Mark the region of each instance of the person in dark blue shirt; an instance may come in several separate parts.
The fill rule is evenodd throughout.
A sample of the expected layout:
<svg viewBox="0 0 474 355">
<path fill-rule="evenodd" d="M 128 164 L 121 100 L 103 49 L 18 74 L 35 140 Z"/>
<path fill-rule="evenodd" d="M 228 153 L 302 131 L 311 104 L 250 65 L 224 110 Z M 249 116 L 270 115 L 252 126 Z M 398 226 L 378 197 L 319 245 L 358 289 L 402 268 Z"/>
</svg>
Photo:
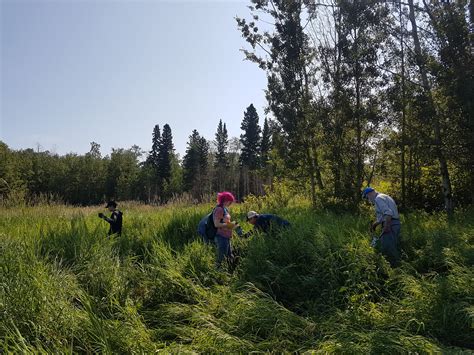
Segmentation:
<svg viewBox="0 0 474 355">
<path fill-rule="evenodd" d="M 106 208 L 112 213 L 110 218 L 106 217 L 103 213 L 98 213 L 98 217 L 105 220 L 106 221 L 110 224 L 108 235 L 116 234 L 120 235 L 122 230 L 122 212 L 117 209 L 117 203 L 114 201 L 109 201 L 105 207 Z"/>
<path fill-rule="evenodd" d="M 253 230 L 252 230 L 243 236 L 247 237 L 257 231 L 265 233 L 269 233 L 273 230 L 281 228 L 286 228 L 290 226 L 290 223 L 286 220 L 274 214 L 259 214 L 254 211 L 249 211 L 247 214 L 247 221 L 254 226 Z"/>
</svg>

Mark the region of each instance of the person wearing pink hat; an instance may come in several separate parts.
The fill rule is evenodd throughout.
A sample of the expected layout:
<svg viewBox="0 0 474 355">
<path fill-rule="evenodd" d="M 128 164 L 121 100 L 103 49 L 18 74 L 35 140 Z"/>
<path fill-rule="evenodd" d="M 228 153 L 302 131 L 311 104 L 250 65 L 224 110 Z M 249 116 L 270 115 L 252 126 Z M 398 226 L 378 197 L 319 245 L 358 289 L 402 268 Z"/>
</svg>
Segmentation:
<svg viewBox="0 0 474 355">
<path fill-rule="evenodd" d="M 231 240 L 233 232 L 239 225 L 235 222 L 231 222 L 231 216 L 229 212 L 229 208 L 235 200 L 235 198 L 232 193 L 226 191 L 218 193 L 217 199 L 217 206 L 214 210 L 213 217 L 214 224 L 217 229 L 215 238 L 215 242 L 217 249 L 216 269 L 220 269 L 224 258 L 226 258 L 229 266 L 233 265 L 234 258 L 232 250 Z"/>
</svg>

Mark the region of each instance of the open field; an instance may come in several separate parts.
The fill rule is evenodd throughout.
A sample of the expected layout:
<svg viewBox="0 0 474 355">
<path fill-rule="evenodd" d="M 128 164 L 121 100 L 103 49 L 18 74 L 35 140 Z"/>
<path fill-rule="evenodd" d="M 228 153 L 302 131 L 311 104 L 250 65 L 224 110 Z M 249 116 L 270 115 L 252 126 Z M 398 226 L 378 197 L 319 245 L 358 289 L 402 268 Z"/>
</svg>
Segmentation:
<svg viewBox="0 0 474 355">
<path fill-rule="evenodd" d="M 0 347 L 7 352 L 138 352 L 169 351 L 199 352 L 304 351 L 363 353 L 450 352 L 457 353 L 474 348 L 474 212 L 459 212 L 450 223 L 440 214 L 429 215 L 419 212 L 403 216 L 403 246 L 405 253 L 402 267 L 391 270 L 386 261 L 372 250 L 367 226 L 371 216 L 369 211 L 356 215 L 315 212 L 305 205 L 265 210 L 276 213 L 292 221 L 292 228 L 277 235 L 233 240 L 241 255 L 241 263 L 234 274 L 214 271 L 214 250 L 200 242 L 195 231 L 199 219 L 210 209 L 210 205 L 155 207 L 126 203 L 122 208 L 124 215 L 124 233 L 120 236 L 106 238 L 107 224 L 96 217 L 101 208 L 78 208 L 59 205 L 0 209 Z M 248 209 L 265 209 L 256 199 L 245 205 L 231 206 L 232 217 L 242 220 Z"/>
</svg>

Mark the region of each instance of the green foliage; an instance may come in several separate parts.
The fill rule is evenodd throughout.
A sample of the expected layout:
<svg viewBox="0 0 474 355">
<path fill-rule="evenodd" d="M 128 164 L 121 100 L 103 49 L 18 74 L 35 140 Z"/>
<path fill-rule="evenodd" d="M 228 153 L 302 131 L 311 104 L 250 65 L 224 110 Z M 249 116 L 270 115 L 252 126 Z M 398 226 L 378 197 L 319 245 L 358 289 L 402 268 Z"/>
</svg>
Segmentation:
<svg viewBox="0 0 474 355">
<path fill-rule="evenodd" d="M 270 158 L 269 157 L 270 152 L 272 148 L 272 134 L 269 122 L 268 121 L 267 117 L 265 117 L 262 132 L 262 136 L 260 148 L 260 159 L 261 165 L 264 169 L 266 167 Z"/>
<path fill-rule="evenodd" d="M 293 201 L 299 205 L 306 199 L 300 195 L 298 195 L 297 190 L 292 182 L 287 180 L 276 180 L 275 178 L 271 185 L 264 186 L 265 190 L 265 195 L 261 196 L 249 195 L 245 197 L 245 205 L 248 210 L 252 210 L 259 211 L 263 209 L 274 211 L 279 208 L 286 207 Z"/>
<path fill-rule="evenodd" d="M 209 145 L 206 139 L 200 136 L 199 132 L 197 130 L 193 130 L 192 134 L 190 135 L 187 149 L 184 157 L 183 158 L 183 187 L 186 192 L 191 192 L 194 198 L 201 198 L 206 191 L 205 189 L 208 177 L 208 157 Z"/>
<path fill-rule="evenodd" d="M 163 185 L 163 189 L 161 198 L 162 202 L 166 202 L 170 196 L 168 193 L 173 171 L 172 161 L 174 156 L 174 146 L 173 146 L 171 129 L 169 125 L 165 124 L 163 128 L 163 131 L 161 139 L 159 143 L 159 150 L 157 159 L 158 165 L 158 171 L 160 180 L 162 183 L 164 186 L 166 184 L 166 189 Z"/>
<path fill-rule="evenodd" d="M 224 191 L 229 189 L 230 181 L 228 172 L 230 167 L 229 155 L 227 151 L 229 144 L 228 133 L 225 122 L 223 124 L 221 119 L 219 122 L 215 136 L 215 145 L 216 149 L 214 163 L 214 168 L 215 173 L 213 179 L 213 185 L 217 191 Z"/>
<path fill-rule="evenodd" d="M 241 165 L 248 167 L 251 170 L 256 170 L 260 166 L 261 140 L 261 129 L 259 125 L 259 116 L 253 104 L 250 104 L 244 113 L 244 117 L 241 124 L 241 128 L 244 133 L 240 135 L 240 140 L 242 147 L 240 158 Z"/>
<path fill-rule="evenodd" d="M 227 158 L 226 153 L 228 146 L 228 134 L 225 122 L 223 125 L 222 120 L 219 120 L 217 131 L 215 135 L 216 144 L 216 148 L 215 167 L 221 169 L 226 169 L 228 166 L 228 162 Z"/>
<path fill-rule="evenodd" d="M 270 159 L 277 178 L 287 178 L 307 184 L 315 207 L 321 203 L 333 210 L 353 210 L 360 201 L 360 191 L 365 181 L 384 180 L 397 187 L 403 208 L 425 208 L 430 211 L 442 209 L 452 211 L 453 203 L 464 206 L 472 204 L 474 197 L 471 187 L 474 183 L 474 123 L 473 116 L 474 79 L 471 32 L 472 22 L 466 15 L 466 2 L 424 2 L 416 4 L 411 0 L 405 5 L 370 0 L 357 2 L 341 0 L 329 6 L 312 1 L 282 1 L 274 2 L 251 0 L 249 19 L 236 18 L 238 28 L 249 45 L 243 52 L 246 58 L 265 70 L 268 81 L 266 91 L 268 106 L 280 130 L 274 137 Z M 275 25 L 268 27 L 269 20 Z"/>
<path fill-rule="evenodd" d="M 370 237 L 366 231 L 369 210 L 358 216 L 310 209 L 310 202 L 289 192 L 282 182 L 275 196 L 249 198 L 245 204 L 230 207 L 234 219 L 242 220 L 248 209 L 274 212 L 291 221 L 292 227 L 285 231 L 233 240 L 242 261 L 233 275 L 214 270 L 215 250 L 201 242 L 196 233 L 197 222 L 210 209 L 210 205 L 186 207 L 169 206 L 165 208 L 133 204 L 124 205 L 124 230 L 121 236 L 106 236 L 107 226 L 97 218 L 95 209 L 54 206 L 1 208 L 0 233 L 0 343 L 6 352 L 82 352 L 147 353 L 161 350 L 168 352 L 362 352 L 366 353 L 455 352 L 474 348 L 474 312 L 472 307 L 474 251 L 472 211 L 463 211 L 450 221 L 439 214 L 411 213 L 402 217 L 404 259 L 401 267 L 392 270 L 386 261 L 369 246 Z"/>
</svg>

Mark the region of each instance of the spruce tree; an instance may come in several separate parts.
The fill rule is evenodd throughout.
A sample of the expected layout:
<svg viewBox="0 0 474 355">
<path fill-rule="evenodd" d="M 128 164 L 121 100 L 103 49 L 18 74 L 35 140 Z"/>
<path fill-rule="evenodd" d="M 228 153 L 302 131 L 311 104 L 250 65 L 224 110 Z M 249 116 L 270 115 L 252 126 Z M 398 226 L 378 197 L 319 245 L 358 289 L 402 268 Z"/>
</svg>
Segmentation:
<svg viewBox="0 0 474 355">
<path fill-rule="evenodd" d="M 160 179 L 164 182 L 169 183 L 171 176 L 171 158 L 174 152 L 174 148 L 172 140 L 172 134 L 170 126 L 166 123 L 163 127 L 163 132 L 159 143 L 157 161 L 158 159 L 158 170 Z"/>
<path fill-rule="evenodd" d="M 229 168 L 229 160 L 227 155 L 228 143 L 228 134 L 225 122 L 224 125 L 220 119 L 215 136 L 215 141 L 216 149 L 214 165 L 215 170 L 214 185 L 215 190 L 223 190 L 226 185 L 227 172 Z"/>
<path fill-rule="evenodd" d="M 206 175 L 207 175 L 208 158 L 209 150 L 209 144 L 207 140 L 203 137 L 200 137 L 197 142 L 197 151 L 199 172 L 202 177 Z"/>
<path fill-rule="evenodd" d="M 215 165 L 216 169 L 224 169 L 228 167 L 228 161 L 226 153 L 228 145 L 228 134 L 225 122 L 224 125 L 220 119 L 218 126 L 217 131 L 215 135 L 216 140 L 216 144 Z"/>
<path fill-rule="evenodd" d="M 161 180 L 159 174 L 159 150 L 161 139 L 161 134 L 160 130 L 159 125 L 155 125 L 152 136 L 152 148 L 150 151 L 145 163 L 145 170 L 147 170 L 146 178 L 146 184 L 147 186 L 145 190 L 147 191 L 148 200 L 155 200 L 157 196 L 161 190 Z"/>
<path fill-rule="evenodd" d="M 247 167 L 251 170 L 256 170 L 259 166 L 259 160 L 261 140 L 261 129 L 258 123 L 259 118 L 256 110 L 252 103 L 245 111 L 243 120 L 241 124 L 241 129 L 245 132 L 239 137 L 242 144 L 242 149 L 240 159 L 241 165 Z"/>
<path fill-rule="evenodd" d="M 261 165 L 264 169 L 265 168 L 269 159 L 269 155 L 271 148 L 271 133 L 272 135 L 270 128 L 267 118 L 265 118 L 263 127 L 261 145 L 260 149 Z"/>
<path fill-rule="evenodd" d="M 161 134 L 160 130 L 159 125 L 155 125 L 152 135 L 152 147 L 146 160 L 146 164 L 149 166 L 152 166 L 156 173 L 158 166 L 158 162 L 159 148 L 161 140 Z"/>
</svg>

